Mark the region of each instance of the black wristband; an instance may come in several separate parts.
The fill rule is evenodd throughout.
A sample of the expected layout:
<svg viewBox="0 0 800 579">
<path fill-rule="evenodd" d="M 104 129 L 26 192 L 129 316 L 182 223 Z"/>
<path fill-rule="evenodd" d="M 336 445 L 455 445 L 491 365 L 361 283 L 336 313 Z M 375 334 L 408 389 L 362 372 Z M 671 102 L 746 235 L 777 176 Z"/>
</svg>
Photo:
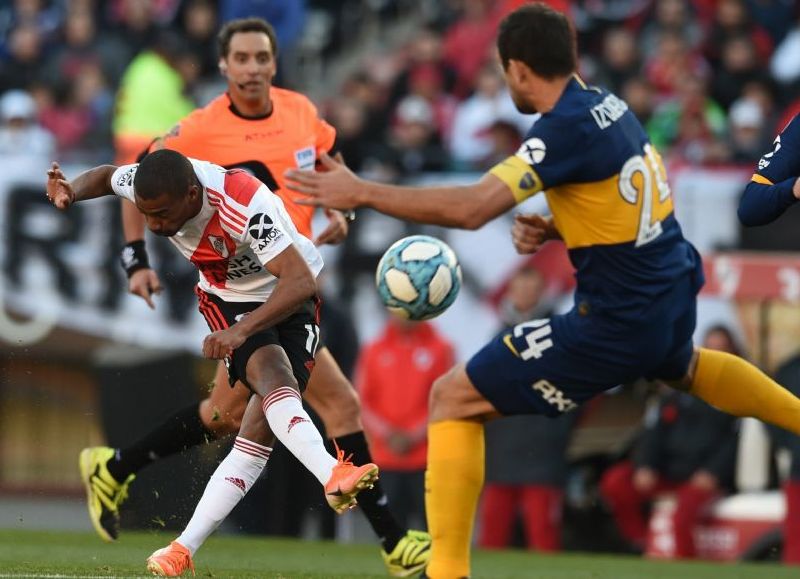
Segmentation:
<svg viewBox="0 0 800 579">
<path fill-rule="evenodd" d="M 132 274 L 141 269 L 146 269 L 150 267 L 144 240 L 136 240 L 126 244 L 122 250 L 120 256 L 120 261 L 122 266 L 125 271 L 128 278 L 132 277 Z"/>
</svg>

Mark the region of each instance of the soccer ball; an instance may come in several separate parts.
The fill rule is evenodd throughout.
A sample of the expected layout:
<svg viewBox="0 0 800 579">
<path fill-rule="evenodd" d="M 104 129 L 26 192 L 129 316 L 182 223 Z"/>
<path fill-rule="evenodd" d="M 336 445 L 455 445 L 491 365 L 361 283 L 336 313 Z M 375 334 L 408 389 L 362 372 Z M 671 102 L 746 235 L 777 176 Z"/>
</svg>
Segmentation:
<svg viewBox="0 0 800 579">
<path fill-rule="evenodd" d="M 390 312 L 403 318 L 413 320 L 423 320 L 435 317 L 445 311 L 454 301 L 460 289 L 462 278 L 461 269 L 455 254 L 449 246 L 437 238 L 425 235 L 413 235 L 399 240 L 389 247 L 379 262 L 376 273 L 376 283 L 379 294 L 384 304 Z"/>
</svg>

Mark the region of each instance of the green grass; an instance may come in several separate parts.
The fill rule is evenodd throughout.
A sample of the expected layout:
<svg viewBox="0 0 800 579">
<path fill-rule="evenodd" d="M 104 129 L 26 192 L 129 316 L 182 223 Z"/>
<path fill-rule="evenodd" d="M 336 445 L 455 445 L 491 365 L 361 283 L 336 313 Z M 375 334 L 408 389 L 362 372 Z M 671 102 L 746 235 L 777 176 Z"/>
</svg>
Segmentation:
<svg viewBox="0 0 800 579">
<path fill-rule="evenodd" d="M 231 578 L 352 578 L 383 577 L 384 570 L 376 547 L 368 545 L 339 545 L 332 543 L 221 536 L 210 539 L 195 559 L 198 577 Z M 92 534 L 82 533 L 18 531 L 0 531 L 0 578 L 10 577 L 73 576 L 144 577 L 144 560 L 152 551 L 165 545 L 174 536 L 165 534 L 141 533 L 125 533 L 118 543 L 106 545 Z M 725 564 L 646 561 L 638 558 L 575 554 L 547 556 L 517 551 L 500 552 L 476 552 L 473 563 L 473 577 L 484 579 L 775 579 L 798 577 L 798 571 L 771 564 Z"/>
</svg>

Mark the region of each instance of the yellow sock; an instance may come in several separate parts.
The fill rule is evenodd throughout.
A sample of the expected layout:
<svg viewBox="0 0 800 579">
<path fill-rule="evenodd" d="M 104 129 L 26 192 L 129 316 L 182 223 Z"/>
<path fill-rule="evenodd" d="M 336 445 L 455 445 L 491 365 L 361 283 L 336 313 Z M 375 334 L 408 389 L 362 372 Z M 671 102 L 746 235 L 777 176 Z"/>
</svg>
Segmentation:
<svg viewBox="0 0 800 579">
<path fill-rule="evenodd" d="M 711 405 L 727 413 L 737 416 L 751 416 L 783 428 L 796 434 L 800 434 L 800 400 L 747 361 L 728 353 L 706 349 L 700 349 L 697 365 L 690 392 Z"/>
<path fill-rule="evenodd" d="M 470 573 L 470 548 L 474 519 L 484 478 L 484 447 L 483 424 L 465 420 L 449 420 L 430 424 L 428 430 L 428 460 L 425 485 L 428 528 L 433 540 L 430 564 L 427 568 L 427 575 L 432 579 L 451 579 L 468 577 Z"/>
</svg>

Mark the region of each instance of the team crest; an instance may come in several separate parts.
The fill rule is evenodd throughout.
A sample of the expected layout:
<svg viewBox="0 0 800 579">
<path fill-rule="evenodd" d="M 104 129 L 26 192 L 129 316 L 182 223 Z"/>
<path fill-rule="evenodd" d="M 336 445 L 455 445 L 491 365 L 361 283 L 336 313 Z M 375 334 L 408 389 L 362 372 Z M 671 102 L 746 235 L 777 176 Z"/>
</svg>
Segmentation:
<svg viewBox="0 0 800 579">
<path fill-rule="evenodd" d="M 229 252 L 227 247 L 222 237 L 213 235 L 208 235 L 208 240 L 213 250 L 223 258 L 229 258 Z"/>
<path fill-rule="evenodd" d="M 544 159 L 546 154 L 546 146 L 542 139 L 534 137 L 525 141 L 520 147 L 516 154 L 520 158 L 530 165 L 541 163 Z"/>
</svg>

